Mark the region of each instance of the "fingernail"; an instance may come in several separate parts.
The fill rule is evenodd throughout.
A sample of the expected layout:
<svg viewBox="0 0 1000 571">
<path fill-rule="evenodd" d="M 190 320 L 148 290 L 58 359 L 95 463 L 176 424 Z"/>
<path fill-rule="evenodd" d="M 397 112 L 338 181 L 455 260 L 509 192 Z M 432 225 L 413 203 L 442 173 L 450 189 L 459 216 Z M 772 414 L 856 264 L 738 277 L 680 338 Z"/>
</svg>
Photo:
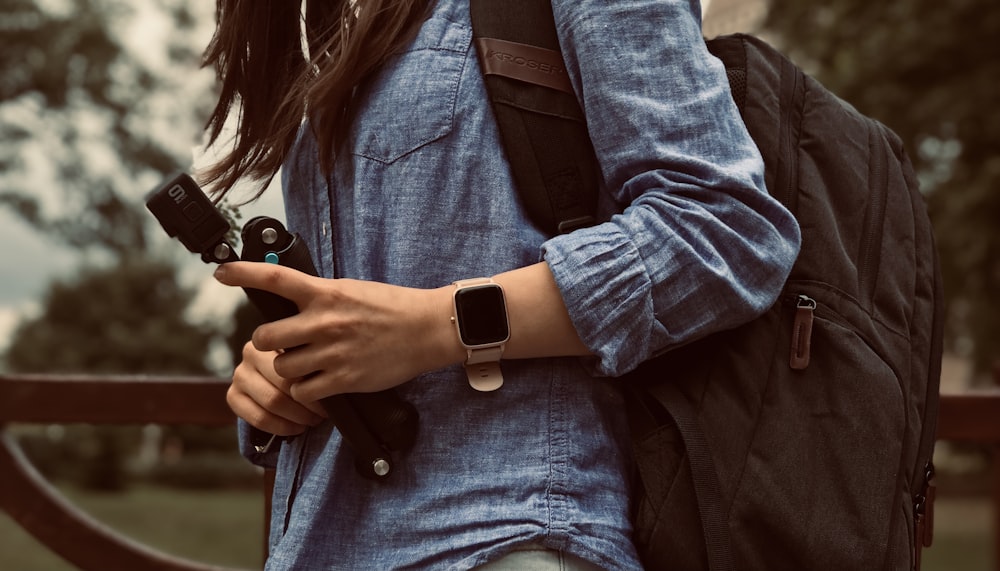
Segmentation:
<svg viewBox="0 0 1000 571">
<path fill-rule="evenodd" d="M 226 272 L 225 265 L 221 264 L 215 269 L 214 274 L 215 279 L 222 282 Z"/>
</svg>

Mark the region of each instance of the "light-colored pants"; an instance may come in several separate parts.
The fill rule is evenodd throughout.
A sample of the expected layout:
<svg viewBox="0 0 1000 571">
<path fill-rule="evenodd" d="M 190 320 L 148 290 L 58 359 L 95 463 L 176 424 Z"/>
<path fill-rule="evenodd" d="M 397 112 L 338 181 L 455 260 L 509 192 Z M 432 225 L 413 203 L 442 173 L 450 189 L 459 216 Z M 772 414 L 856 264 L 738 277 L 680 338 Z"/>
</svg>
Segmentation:
<svg viewBox="0 0 1000 571">
<path fill-rule="evenodd" d="M 537 546 L 529 546 L 509 553 L 500 559 L 476 568 L 476 571 L 603 571 L 600 567 L 570 554 Z"/>
</svg>

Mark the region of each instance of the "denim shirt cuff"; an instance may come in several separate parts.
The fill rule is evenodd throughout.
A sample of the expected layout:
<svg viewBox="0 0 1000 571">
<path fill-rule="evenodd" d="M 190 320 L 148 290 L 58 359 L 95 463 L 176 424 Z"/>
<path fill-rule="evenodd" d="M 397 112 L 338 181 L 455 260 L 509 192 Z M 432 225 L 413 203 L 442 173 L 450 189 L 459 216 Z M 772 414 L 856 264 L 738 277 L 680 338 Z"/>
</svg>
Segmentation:
<svg viewBox="0 0 1000 571">
<path fill-rule="evenodd" d="M 237 425 L 239 449 L 242 455 L 255 465 L 265 468 L 276 468 L 281 442 L 280 437 L 276 438 L 266 453 L 260 453 L 256 451 L 255 446 L 265 446 L 271 438 L 271 435 L 253 427 L 240 418 Z"/>
<path fill-rule="evenodd" d="M 611 223 L 553 237 L 542 246 L 543 257 L 551 269 L 578 334 L 595 356 L 585 360 L 585 366 L 596 376 L 620 376 L 632 370 L 648 357 L 648 344 L 653 318 L 651 291 L 652 285 L 638 250 L 629 238 Z"/>
</svg>

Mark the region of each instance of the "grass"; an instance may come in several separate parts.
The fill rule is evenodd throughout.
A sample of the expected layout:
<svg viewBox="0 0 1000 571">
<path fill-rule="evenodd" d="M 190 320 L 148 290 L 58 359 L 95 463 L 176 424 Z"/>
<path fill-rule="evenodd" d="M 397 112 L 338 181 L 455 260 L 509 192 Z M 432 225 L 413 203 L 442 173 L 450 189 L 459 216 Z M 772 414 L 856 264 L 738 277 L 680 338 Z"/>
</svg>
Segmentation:
<svg viewBox="0 0 1000 571">
<path fill-rule="evenodd" d="M 151 487 L 138 487 L 121 494 L 97 494 L 74 489 L 62 489 L 68 498 L 102 522 L 141 542 L 171 554 L 206 563 L 249 569 L 262 568 L 262 540 L 263 510 L 261 493 L 252 491 L 188 491 Z M 936 506 L 935 544 L 923 554 L 923 571 L 985 571 L 996 568 L 992 559 L 991 508 L 985 499 L 939 497 Z M 0 569 L 7 571 L 73 571 L 72 566 L 40 545 L 5 514 L 0 511 Z"/>
<path fill-rule="evenodd" d="M 934 540 L 931 548 L 924 550 L 922 558 L 922 571 L 987 571 L 997 569 L 998 562 L 993 561 L 994 550 L 992 528 L 992 510 L 988 499 L 972 497 L 943 497 L 939 495 L 935 504 L 935 517 Z"/>
<path fill-rule="evenodd" d="M 228 490 L 220 491 L 190 491 L 151 487 L 137 487 L 123 493 L 104 494 L 64 488 L 62 493 L 79 507 L 113 529 L 140 542 L 170 554 L 205 563 L 248 569 L 260 569 L 262 565 L 263 533 L 263 501 L 261 492 Z M 0 511 L 0 569 L 12 571 L 71 571 L 76 568 L 40 544 L 4 513 Z"/>
</svg>

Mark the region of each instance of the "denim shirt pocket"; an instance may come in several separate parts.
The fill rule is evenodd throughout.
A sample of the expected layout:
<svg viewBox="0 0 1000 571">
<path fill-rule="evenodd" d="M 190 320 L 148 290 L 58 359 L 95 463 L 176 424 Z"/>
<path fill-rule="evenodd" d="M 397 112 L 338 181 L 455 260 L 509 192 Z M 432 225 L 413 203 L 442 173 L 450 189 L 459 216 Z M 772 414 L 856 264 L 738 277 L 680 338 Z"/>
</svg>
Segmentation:
<svg viewBox="0 0 1000 571">
<path fill-rule="evenodd" d="M 471 46 L 471 28 L 436 15 L 425 22 L 414 41 L 402 52 L 391 56 L 382 69 L 354 99 L 361 102 L 353 127 L 353 154 L 386 164 L 392 163 L 425 145 L 448 135 L 453 127 L 458 88 Z"/>
</svg>

